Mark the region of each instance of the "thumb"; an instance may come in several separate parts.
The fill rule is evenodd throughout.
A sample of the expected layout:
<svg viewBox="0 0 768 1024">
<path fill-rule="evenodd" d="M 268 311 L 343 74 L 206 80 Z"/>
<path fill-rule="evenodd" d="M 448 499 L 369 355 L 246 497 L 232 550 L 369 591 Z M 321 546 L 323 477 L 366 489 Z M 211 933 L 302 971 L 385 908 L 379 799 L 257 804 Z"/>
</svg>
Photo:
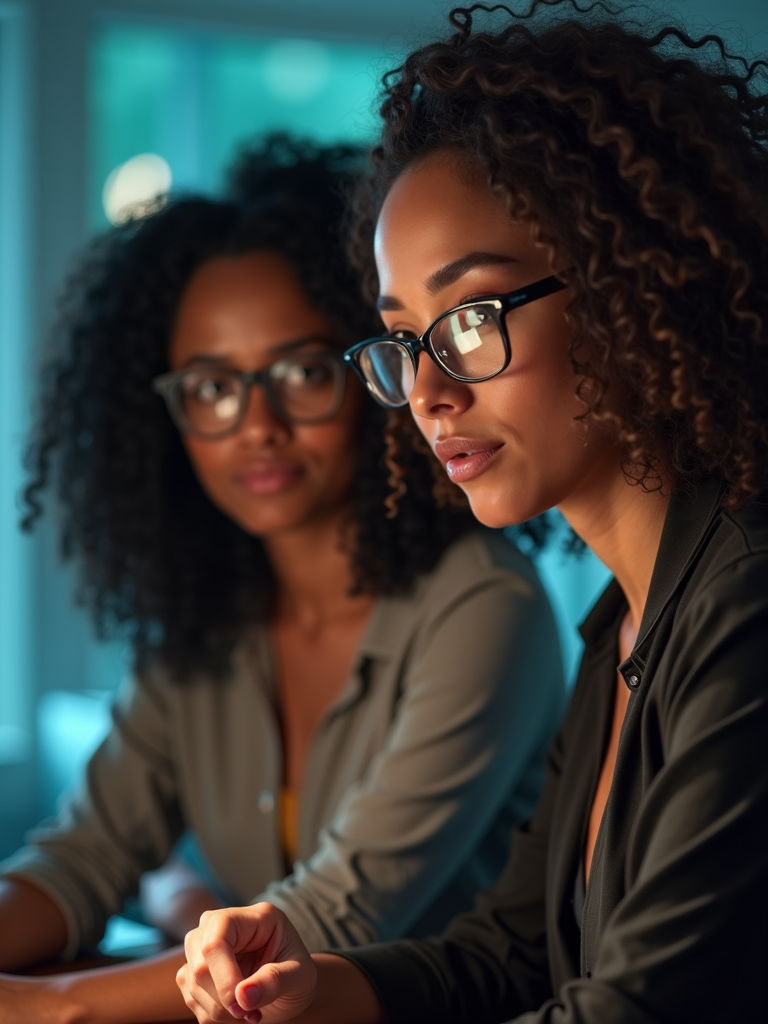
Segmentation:
<svg viewBox="0 0 768 1024">
<path fill-rule="evenodd" d="M 242 981 L 236 986 L 235 995 L 238 1005 L 245 1011 L 263 1008 L 279 1001 L 281 1009 L 297 1014 L 310 1005 L 314 996 L 317 974 L 314 963 L 309 957 L 302 961 L 292 959 L 276 963 L 270 963 L 263 966 L 252 975 Z"/>
</svg>

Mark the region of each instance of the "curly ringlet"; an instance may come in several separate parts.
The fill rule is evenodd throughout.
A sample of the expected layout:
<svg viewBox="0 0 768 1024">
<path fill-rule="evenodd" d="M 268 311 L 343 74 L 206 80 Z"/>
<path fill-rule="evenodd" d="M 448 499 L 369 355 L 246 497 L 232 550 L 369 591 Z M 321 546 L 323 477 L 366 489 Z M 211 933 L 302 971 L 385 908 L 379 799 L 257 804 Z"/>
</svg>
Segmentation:
<svg viewBox="0 0 768 1024">
<path fill-rule="evenodd" d="M 168 369 L 168 344 L 179 299 L 196 268 L 213 257 L 266 249 L 284 257 L 295 271 L 312 304 L 324 312 L 337 329 L 340 349 L 376 330 L 375 314 L 360 297 L 360 282 L 344 255 L 341 227 L 345 197 L 365 156 L 351 147 L 321 147 L 278 135 L 244 152 L 232 173 L 226 202 L 192 197 L 172 200 L 164 209 L 110 230 L 92 244 L 66 285 L 43 374 L 27 461 L 30 475 L 25 494 L 27 529 L 39 518 L 45 490 L 53 489 L 63 554 L 76 560 L 80 574 L 79 597 L 91 613 L 100 635 L 127 637 L 139 662 L 159 657 L 177 679 L 189 678 L 196 668 L 225 674 L 232 644 L 243 627 L 268 613 L 274 585 L 261 540 L 247 534 L 211 503 L 198 482 L 174 425 L 151 385 L 152 377 Z M 384 412 L 366 401 L 357 450 L 360 469 L 355 488 L 350 550 L 355 591 L 385 594 L 406 590 L 420 572 L 429 571 L 449 542 L 474 522 L 465 508 L 438 507 L 433 496 L 427 456 L 409 448 L 398 458 L 403 490 L 397 519 L 388 516 L 389 476 Z"/>
<path fill-rule="evenodd" d="M 616 432 L 627 477 L 650 490 L 660 487 L 659 453 L 680 484 L 691 487 L 705 474 L 717 474 L 727 486 L 727 503 L 735 508 L 765 494 L 768 484 L 768 148 L 767 62 L 733 57 L 716 34 L 694 40 L 678 25 L 645 30 L 602 2 L 580 7 L 576 0 L 536 0 L 520 15 L 504 5 L 477 4 L 451 11 L 452 36 L 412 52 L 400 68 L 385 77 L 382 141 L 373 154 L 373 171 L 356 196 L 351 248 L 370 300 L 378 288 L 371 244 L 377 216 L 391 183 L 404 169 L 441 150 L 459 152 L 482 170 L 487 186 L 506 199 L 511 216 L 530 222 L 536 238 L 548 247 L 572 290 L 568 313 L 575 330 L 569 352 L 585 422 L 600 421 Z M 609 408 L 605 395 L 612 383 L 622 397 L 621 409 Z M 406 418 L 395 421 L 402 433 L 413 432 Z M 476 24 L 481 17 L 490 21 L 486 31 Z"/>
</svg>

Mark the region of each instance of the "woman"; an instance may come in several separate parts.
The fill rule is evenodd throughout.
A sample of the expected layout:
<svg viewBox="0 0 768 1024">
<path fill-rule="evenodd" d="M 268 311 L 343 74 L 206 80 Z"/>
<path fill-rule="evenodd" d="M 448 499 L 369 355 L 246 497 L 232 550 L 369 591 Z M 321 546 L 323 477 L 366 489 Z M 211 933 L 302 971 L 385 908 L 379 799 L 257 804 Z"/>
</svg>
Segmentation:
<svg viewBox="0 0 768 1024">
<path fill-rule="evenodd" d="M 4 867 L 0 951 L 5 969 L 90 946 L 145 872 L 164 862 L 184 827 L 192 829 L 229 902 L 268 897 L 284 909 L 311 948 L 364 943 L 379 937 L 423 933 L 460 906 L 503 865 L 511 821 L 529 809 L 540 783 L 543 753 L 563 696 L 556 635 L 547 601 L 529 563 L 499 535 L 477 532 L 464 509 L 435 505 L 429 460 L 419 454 L 388 470 L 397 446 L 382 439 L 382 413 L 346 369 L 340 353 L 373 319 L 343 258 L 339 225 L 353 152 L 302 148 L 278 138 L 239 167 L 229 203 L 188 199 L 110 234 L 76 279 L 62 326 L 64 343 L 43 401 L 31 498 L 54 476 L 63 508 L 65 549 L 82 558 L 85 596 L 101 624 L 124 623 L 137 653 L 137 674 L 115 703 L 115 727 L 89 764 L 86 787 Z M 184 954 L 176 950 L 138 965 L 47 980 L 0 983 L 0 1020 L 174 1020 L 186 1012 L 174 979 Z M 400 481 L 399 515 L 387 515 L 388 476 Z M 209 892 L 196 891 L 189 914 L 220 905 Z"/>
<path fill-rule="evenodd" d="M 763 662 L 768 623 L 768 230 L 765 63 L 749 66 L 724 56 L 716 39 L 704 63 L 697 44 L 675 28 L 646 36 L 599 11 L 579 17 L 568 4 L 475 30 L 472 9 L 453 12 L 454 36 L 413 53 L 388 83 L 384 129 L 358 237 L 373 234 L 385 339 L 359 344 L 349 353 L 372 392 L 391 407 L 409 403 L 416 423 L 484 524 L 519 522 L 555 504 L 616 576 L 582 627 L 586 648 L 569 714 L 548 755 L 548 779 L 534 817 L 516 831 L 500 883 L 437 939 L 404 941 L 310 959 L 285 916 L 268 905 L 208 913 L 186 941 L 188 963 L 178 980 L 199 1021 L 406 1022 L 615 1022 L 626 1024 L 747 1021 L 763 1017 L 766 940 L 766 689 Z"/>
</svg>

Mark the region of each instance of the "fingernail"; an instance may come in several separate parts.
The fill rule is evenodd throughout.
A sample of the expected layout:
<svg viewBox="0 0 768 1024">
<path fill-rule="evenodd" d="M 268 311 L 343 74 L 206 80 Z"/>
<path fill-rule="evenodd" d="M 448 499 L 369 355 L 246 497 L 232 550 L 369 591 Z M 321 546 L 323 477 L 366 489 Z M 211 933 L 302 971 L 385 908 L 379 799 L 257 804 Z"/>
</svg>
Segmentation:
<svg viewBox="0 0 768 1024">
<path fill-rule="evenodd" d="M 250 1024 L 261 1024 L 262 1018 L 261 1012 L 257 1010 L 253 1010 L 246 1014 L 244 1019 Z"/>
<path fill-rule="evenodd" d="M 246 1010 L 251 1010 L 256 1008 L 262 998 L 262 994 L 260 988 L 257 984 L 252 984 L 242 988 L 238 997 L 239 1004 Z"/>
<path fill-rule="evenodd" d="M 237 1002 L 233 1002 L 228 1008 L 229 1013 L 234 1017 L 239 1020 L 244 1019 L 246 1015 L 245 1011 L 241 1008 Z"/>
</svg>

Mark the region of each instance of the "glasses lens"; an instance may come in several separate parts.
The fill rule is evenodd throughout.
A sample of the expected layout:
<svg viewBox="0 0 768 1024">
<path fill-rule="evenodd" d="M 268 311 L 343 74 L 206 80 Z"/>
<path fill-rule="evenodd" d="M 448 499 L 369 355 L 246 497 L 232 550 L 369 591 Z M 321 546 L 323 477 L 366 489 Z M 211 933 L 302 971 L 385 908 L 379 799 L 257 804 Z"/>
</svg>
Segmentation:
<svg viewBox="0 0 768 1024">
<path fill-rule="evenodd" d="M 432 331 L 431 338 L 432 346 L 439 361 L 449 372 L 465 378 L 478 379 L 493 375 L 503 368 L 506 358 L 506 351 L 503 338 L 494 316 L 494 309 L 488 304 L 477 304 L 453 312 L 439 321 Z"/>
<path fill-rule="evenodd" d="M 392 408 L 401 407 L 407 403 L 414 386 L 415 378 L 413 364 L 408 351 L 403 345 L 393 340 L 382 340 L 373 342 L 363 349 L 359 361 L 360 368 L 373 395 L 382 405 Z"/>
<path fill-rule="evenodd" d="M 317 421 L 331 416 L 339 409 L 343 396 L 346 371 L 338 360 L 326 353 L 302 353 L 275 362 L 270 369 L 269 378 L 270 393 L 274 401 L 290 420 L 301 422 Z"/>
<path fill-rule="evenodd" d="M 197 434 L 214 437 L 230 430 L 240 417 L 243 400 L 243 387 L 238 378 L 221 371 L 204 369 L 185 372 L 177 384 L 177 405 L 188 427 Z"/>
</svg>

